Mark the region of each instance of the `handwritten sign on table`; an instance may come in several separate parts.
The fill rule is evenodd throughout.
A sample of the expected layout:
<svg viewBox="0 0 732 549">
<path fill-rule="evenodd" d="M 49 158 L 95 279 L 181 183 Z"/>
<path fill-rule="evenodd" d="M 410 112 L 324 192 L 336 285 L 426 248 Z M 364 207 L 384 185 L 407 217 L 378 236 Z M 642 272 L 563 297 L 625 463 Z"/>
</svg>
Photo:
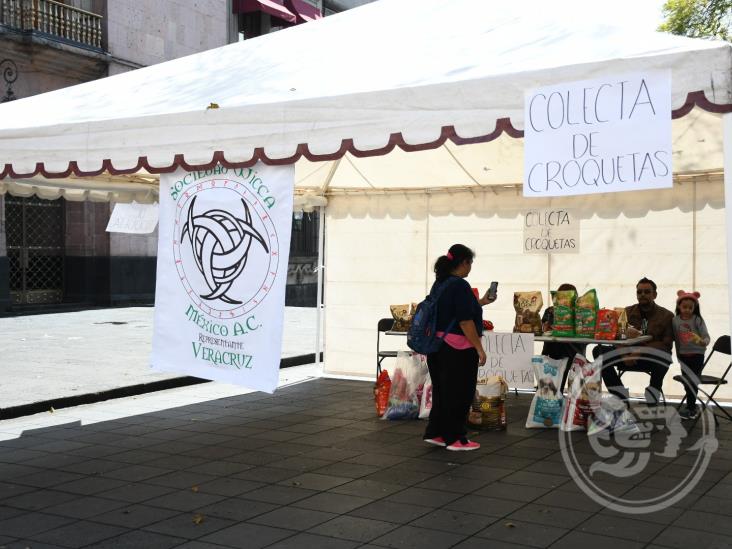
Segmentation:
<svg viewBox="0 0 732 549">
<path fill-rule="evenodd" d="M 482 340 L 487 357 L 485 367 L 479 367 L 478 374 L 478 380 L 493 376 L 500 375 L 506 380 L 509 388 L 534 389 L 534 379 L 531 362 L 534 351 L 534 334 L 518 333 L 484 332 Z"/>
<path fill-rule="evenodd" d="M 158 204 L 140 204 L 135 202 L 128 204 L 120 203 L 116 203 L 105 232 L 110 232 L 134 234 L 148 234 L 153 232 L 158 222 Z"/>
<path fill-rule="evenodd" d="M 609 75 L 604 78 L 563 83 L 527 91 L 525 95 L 524 183 L 523 194 L 527 197 L 548 197 L 665 188 L 672 188 L 671 76 L 669 69 L 620 75 Z"/>
<path fill-rule="evenodd" d="M 560 208 L 550 208 L 548 209 L 532 209 L 525 212 L 523 234 L 523 253 L 539 254 L 558 253 L 579 253 L 579 220 L 570 211 Z"/>
</svg>

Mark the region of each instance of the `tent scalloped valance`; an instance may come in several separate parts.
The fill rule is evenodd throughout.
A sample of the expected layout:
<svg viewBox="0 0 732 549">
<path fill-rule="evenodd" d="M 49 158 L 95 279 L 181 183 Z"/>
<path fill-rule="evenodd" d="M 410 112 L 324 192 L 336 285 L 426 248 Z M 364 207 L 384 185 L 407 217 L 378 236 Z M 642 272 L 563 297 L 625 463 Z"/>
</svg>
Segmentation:
<svg viewBox="0 0 732 549">
<path fill-rule="evenodd" d="M 283 165 L 295 163 L 301 156 L 312 162 L 336 160 L 349 153 L 355 157 L 368 157 L 386 155 L 397 147 L 406 152 L 421 151 L 440 147 L 448 140 L 457 145 L 463 145 L 490 142 L 504 133 L 513 138 L 522 138 L 524 134 L 523 130 L 516 129 L 509 118 L 501 118 L 496 120 L 495 130 L 482 136 L 466 138 L 460 136 L 452 125 L 443 127 L 439 136 L 436 140 L 419 144 L 407 144 L 401 133 L 394 133 L 390 135 L 387 145 L 376 149 L 362 150 L 356 148 L 353 139 L 344 139 L 337 151 L 325 154 L 315 154 L 310 151 L 307 143 L 298 144 L 295 154 L 284 158 L 270 158 L 263 147 L 256 148 L 250 159 L 242 162 L 231 162 L 227 160 L 224 151 L 216 151 L 209 162 L 202 164 L 192 164 L 187 162 L 183 154 L 176 154 L 170 164 L 161 166 L 151 165 L 146 156 L 140 157 L 136 166 L 129 168 L 116 168 L 111 159 L 104 159 L 96 170 L 80 170 L 77 161 L 70 161 L 66 170 L 59 172 L 47 171 L 43 163 L 37 163 L 34 171 L 25 173 L 16 172 L 11 164 L 5 164 L 0 174 L 0 180 L 7 178 L 18 179 L 40 176 L 51 179 L 68 177 L 72 175 L 83 177 L 94 177 L 106 172 L 115 175 L 123 175 L 135 173 L 141 170 L 156 174 L 172 172 L 179 168 L 191 171 L 211 168 L 218 164 L 231 168 L 249 167 L 260 161 L 269 165 Z M 677 119 L 686 115 L 696 106 L 708 112 L 720 114 L 732 112 L 732 104 L 717 104 L 708 100 L 703 90 L 688 93 L 685 103 L 672 111 L 672 118 Z"/>
</svg>

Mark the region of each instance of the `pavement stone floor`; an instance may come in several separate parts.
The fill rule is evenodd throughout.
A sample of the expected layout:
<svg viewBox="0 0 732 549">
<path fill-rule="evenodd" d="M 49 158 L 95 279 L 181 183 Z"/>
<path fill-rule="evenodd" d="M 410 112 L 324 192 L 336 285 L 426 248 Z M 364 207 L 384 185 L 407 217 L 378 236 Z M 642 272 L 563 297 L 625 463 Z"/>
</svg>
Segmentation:
<svg viewBox="0 0 732 549">
<path fill-rule="evenodd" d="M 153 307 L 127 307 L 0 318 L 0 409 L 99 392 L 174 378 L 182 374 L 151 370 L 149 363 L 153 332 Z M 282 358 L 314 353 L 316 338 L 316 308 L 286 307 L 283 325 Z M 669 401 L 680 399 L 684 388 L 672 378 L 679 373 L 678 364 L 674 363 L 664 381 L 664 392 Z M 648 379 L 647 374 L 630 372 L 623 379 L 634 395 L 643 395 Z M 705 374 L 721 375 L 729 363 L 728 356 L 717 354 L 705 368 Z M 721 387 L 716 396 L 722 401 L 732 399 L 732 383 Z M 363 343 L 372 350 L 375 338 Z M 398 348 L 406 349 L 405 342 L 402 337 Z M 537 342 L 536 351 L 541 351 Z"/>
<path fill-rule="evenodd" d="M 719 444 L 697 486 L 671 507 L 648 515 L 613 512 L 592 500 L 578 488 L 564 463 L 557 430 L 524 429 L 530 396 L 510 394 L 507 399 L 508 430 L 476 434 L 482 449 L 471 452 L 452 452 L 425 444 L 421 439 L 424 421 L 386 421 L 375 418 L 372 384 L 361 381 L 322 378 L 313 367 L 295 367 L 282 372 L 281 387 L 272 395 L 214 384 L 175 389 L 0 422 L 0 548 L 163 548 L 331 548 L 458 549 L 547 547 L 592 549 L 617 548 L 732 548 L 732 429 L 723 421 L 716 433 Z M 637 443 L 655 452 L 636 474 L 622 479 L 601 472 L 592 478 L 607 492 L 633 499 L 658 497 L 681 482 L 698 456 L 687 439 L 673 441 L 661 427 Z M 572 448 L 584 467 L 601 462 L 586 433 L 573 433 Z"/>
</svg>

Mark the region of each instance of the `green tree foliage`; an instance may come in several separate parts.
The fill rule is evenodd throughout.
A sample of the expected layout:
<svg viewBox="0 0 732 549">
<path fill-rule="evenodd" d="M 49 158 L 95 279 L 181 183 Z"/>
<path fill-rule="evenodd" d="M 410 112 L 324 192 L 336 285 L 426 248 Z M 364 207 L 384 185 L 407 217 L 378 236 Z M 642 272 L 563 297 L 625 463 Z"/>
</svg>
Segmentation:
<svg viewBox="0 0 732 549">
<path fill-rule="evenodd" d="M 665 20 L 658 30 L 691 37 L 708 37 L 722 39 L 728 41 L 732 40 L 732 0 L 667 0 L 662 8 Z"/>
</svg>

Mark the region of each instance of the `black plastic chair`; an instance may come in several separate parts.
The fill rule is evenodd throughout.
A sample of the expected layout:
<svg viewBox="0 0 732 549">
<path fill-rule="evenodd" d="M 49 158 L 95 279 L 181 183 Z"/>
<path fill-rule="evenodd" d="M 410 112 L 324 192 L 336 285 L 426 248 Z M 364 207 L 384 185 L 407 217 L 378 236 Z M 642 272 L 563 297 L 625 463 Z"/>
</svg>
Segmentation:
<svg viewBox="0 0 732 549">
<path fill-rule="evenodd" d="M 382 361 L 386 358 L 397 358 L 397 351 L 382 351 L 380 348 L 380 338 L 382 333 L 392 329 L 394 322 L 394 318 L 383 318 L 378 321 L 377 328 L 377 368 L 376 373 L 378 378 L 381 372 L 381 367 Z"/>
<path fill-rule="evenodd" d="M 700 397 L 699 401 L 706 410 L 710 402 L 714 404 L 725 416 L 720 416 L 714 412 L 715 423 L 718 417 L 723 417 L 728 420 L 732 421 L 732 416 L 725 408 L 721 407 L 714 397 L 719 387 L 728 383 L 726 378 L 732 366 L 732 360 L 721 377 L 705 375 L 700 375 L 699 385 L 714 385 L 714 388 L 710 394 L 699 386 L 698 391 L 702 393 L 707 399 L 705 403 Z M 729 335 L 723 335 L 716 340 L 710 353 L 707 357 L 702 368 L 702 372 L 715 352 L 732 355 Z M 686 386 L 690 382 L 682 375 L 677 375 L 672 379 Z M 687 396 L 684 396 L 679 405 L 680 407 L 685 401 Z"/>
</svg>

